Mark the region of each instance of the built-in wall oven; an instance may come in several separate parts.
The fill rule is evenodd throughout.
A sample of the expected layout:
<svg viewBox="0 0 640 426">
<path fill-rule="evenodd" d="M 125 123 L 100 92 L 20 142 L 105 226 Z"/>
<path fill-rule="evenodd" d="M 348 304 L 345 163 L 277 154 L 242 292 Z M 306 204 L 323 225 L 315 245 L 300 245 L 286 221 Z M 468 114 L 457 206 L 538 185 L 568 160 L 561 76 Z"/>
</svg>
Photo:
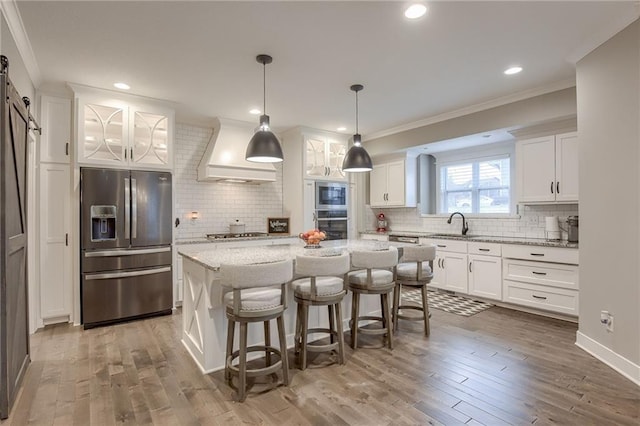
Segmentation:
<svg viewBox="0 0 640 426">
<path fill-rule="evenodd" d="M 349 218 L 348 211 L 348 187 L 347 183 L 316 181 L 314 222 L 316 223 L 316 228 L 325 233 L 327 240 L 348 239 L 348 222 Z"/>
</svg>

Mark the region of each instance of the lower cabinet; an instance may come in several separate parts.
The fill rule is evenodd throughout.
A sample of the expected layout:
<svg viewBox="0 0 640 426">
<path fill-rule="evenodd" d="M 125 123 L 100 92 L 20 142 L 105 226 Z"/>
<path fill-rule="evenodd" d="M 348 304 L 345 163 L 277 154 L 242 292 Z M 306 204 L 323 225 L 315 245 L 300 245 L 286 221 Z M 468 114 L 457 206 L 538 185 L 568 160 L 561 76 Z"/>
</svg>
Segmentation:
<svg viewBox="0 0 640 426">
<path fill-rule="evenodd" d="M 453 291 L 461 293 L 468 293 L 467 262 L 467 243 L 463 241 L 426 239 L 428 240 L 421 240 L 422 243 L 433 244 L 436 246 L 436 258 L 433 263 L 433 278 L 429 286 L 430 287 Z"/>
<path fill-rule="evenodd" d="M 503 301 L 516 304 L 562 314 L 574 316 L 578 316 L 579 297 L 578 249 L 541 247 L 513 246 L 505 245 L 503 249 Z M 539 258 L 545 261 L 530 260 Z"/>
<path fill-rule="evenodd" d="M 468 245 L 468 264 L 469 294 L 489 299 L 498 300 L 502 300 L 502 268 L 501 245 L 496 243 L 470 242 Z"/>
</svg>

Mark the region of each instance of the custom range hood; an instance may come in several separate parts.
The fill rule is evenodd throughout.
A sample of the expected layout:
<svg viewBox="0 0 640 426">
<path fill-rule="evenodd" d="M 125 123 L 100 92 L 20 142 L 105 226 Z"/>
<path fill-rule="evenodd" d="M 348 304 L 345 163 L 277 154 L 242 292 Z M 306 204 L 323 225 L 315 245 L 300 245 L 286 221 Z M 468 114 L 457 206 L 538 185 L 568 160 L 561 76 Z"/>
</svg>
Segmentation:
<svg viewBox="0 0 640 426">
<path fill-rule="evenodd" d="M 217 117 L 214 121 L 214 131 L 198 167 L 198 181 L 219 181 L 255 183 L 272 182 L 276 181 L 276 170 L 272 163 L 258 163 L 246 161 L 245 154 L 248 144 L 255 132 L 255 126 L 249 123 Z"/>
</svg>

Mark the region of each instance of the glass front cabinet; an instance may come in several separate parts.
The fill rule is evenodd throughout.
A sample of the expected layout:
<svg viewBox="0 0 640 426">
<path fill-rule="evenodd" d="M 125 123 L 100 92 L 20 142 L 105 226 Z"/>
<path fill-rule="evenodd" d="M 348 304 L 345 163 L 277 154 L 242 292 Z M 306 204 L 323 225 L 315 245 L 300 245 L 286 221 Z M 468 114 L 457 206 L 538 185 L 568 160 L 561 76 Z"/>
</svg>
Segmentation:
<svg viewBox="0 0 640 426">
<path fill-rule="evenodd" d="M 116 167 L 173 169 L 173 139 L 174 111 L 157 105 L 133 103 L 127 99 L 82 92 L 76 92 L 77 132 L 77 160 L 79 164 L 96 165 Z"/>
</svg>

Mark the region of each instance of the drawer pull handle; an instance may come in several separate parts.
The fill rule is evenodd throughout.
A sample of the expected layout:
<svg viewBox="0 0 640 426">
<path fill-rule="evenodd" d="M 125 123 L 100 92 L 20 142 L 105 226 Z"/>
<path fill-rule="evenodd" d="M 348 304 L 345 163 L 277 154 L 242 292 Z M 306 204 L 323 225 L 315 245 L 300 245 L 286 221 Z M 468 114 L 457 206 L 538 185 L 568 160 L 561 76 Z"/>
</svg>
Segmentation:
<svg viewBox="0 0 640 426">
<path fill-rule="evenodd" d="M 490 250 L 491 249 L 484 248 L 480 248 L 477 250 L 485 252 L 489 252 Z"/>
<path fill-rule="evenodd" d="M 533 274 L 538 275 L 547 275 L 547 273 L 541 272 L 532 271 Z"/>
<path fill-rule="evenodd" d="M 544 256 L 544 254 L 542 253 L 530 253 L 531 256 Z"/>
<path fill-rule="evenodd" d="M 531 296 L 537 299 L 547 300 L 547 297 L 542 296 L 538 296 L 534 294 Z"/>
<path fill-rule="evenodd" d="M 448 247 L 446 245 L 442 245 L 438 244 L 437 247 L 444 248 Z"/>
</svg>

